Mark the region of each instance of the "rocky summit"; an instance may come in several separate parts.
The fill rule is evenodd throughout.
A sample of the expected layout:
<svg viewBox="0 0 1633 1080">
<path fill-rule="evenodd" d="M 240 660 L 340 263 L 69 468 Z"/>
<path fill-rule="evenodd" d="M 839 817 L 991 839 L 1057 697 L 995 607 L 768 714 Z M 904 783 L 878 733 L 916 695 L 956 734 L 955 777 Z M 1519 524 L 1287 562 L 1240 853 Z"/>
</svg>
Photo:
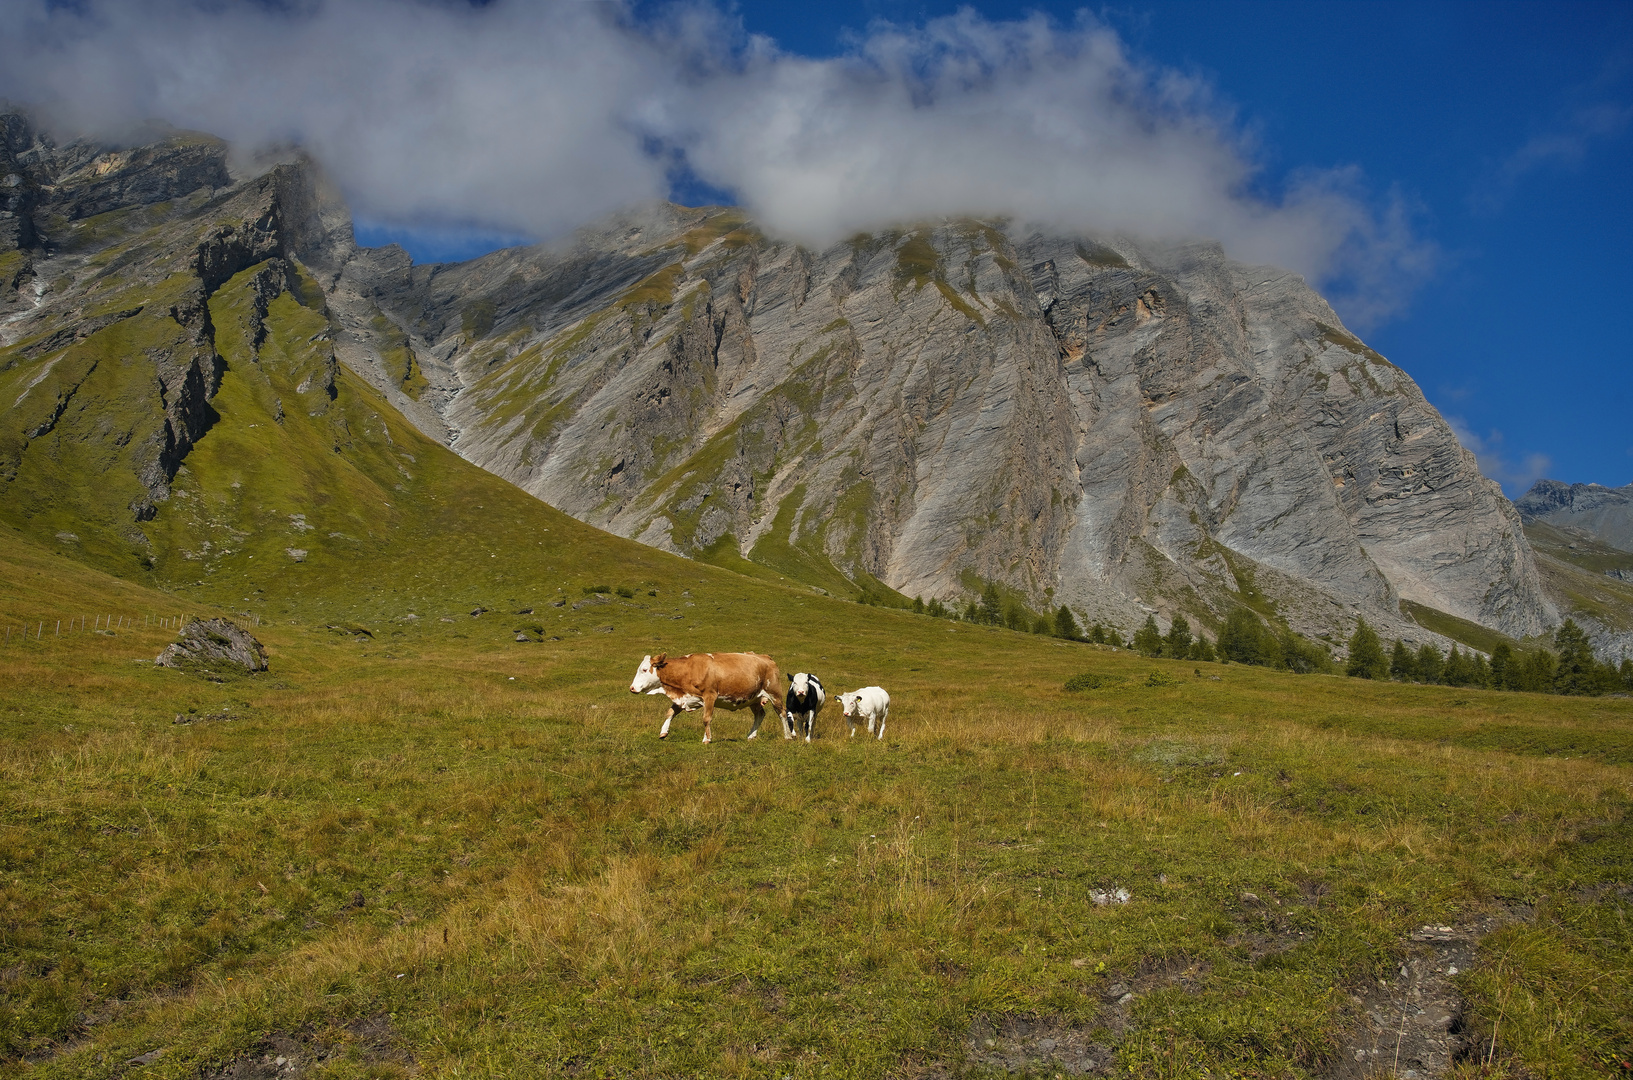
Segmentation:
<svg viewBox="0 0 1633 1080">
<path fill-rule="evenodd" d="M 1603 543 L 1633 555 L 1633 484 L 1616 489 L 1596 484 L 1569 484 L 1545 479 L 1537 481 L 1515 504 L 1525 520 L 1545 522 L 1552 525 L 1586 533 Z"/>
<path fill-rule="evenodd" d="M 963 601 L 992 587 L 1039 612 L 1067 604 L 1080 618 L 1132 629 L 1149 614 L 1212 626 L 1242 605 L 1311 636 L 1342 642 L 1361 615 L 1387 635 L 1433 637 L 1403 612 L 1432 612 L 1523 639 L 1558 621 L 1517 514 L 1406 373 L 1361 343 L 1303 280 L 1282 270 L 1233 263 L 1215 243 L 1161 245 L 1114 236 L 1066 236 L 1011 221 L 947 220 L 865 235 L 818 252 L 765 235 L 733 208 L 642 207 L 554 245 L 501 251 L 458 265 L 416 266 L 400 248 L 357 249 L 344 210 L 302 159 L 235 174 L 219 141 L 180 133 L 136 149 L 55 143 L 17 113 L 0 120 L 0 373 L 7 417 L 0 438 L 0 518 L 47 536 L 71 533 L 89 558 L 151 560 L 177 472 L 211 425 L 228 337 L 266 373 L 268 415 L 315 417 L 337 449 L 372 439 L 375 428 L 328 412 L 338 369 L 353 371 L 433 439 L 586 522 L 663 549 L 841 594 Z M 260 351 L 268 311 L 290 292 L 327 321 L 301 340 L 300 369 L 276 374 Z"/>
</svg>

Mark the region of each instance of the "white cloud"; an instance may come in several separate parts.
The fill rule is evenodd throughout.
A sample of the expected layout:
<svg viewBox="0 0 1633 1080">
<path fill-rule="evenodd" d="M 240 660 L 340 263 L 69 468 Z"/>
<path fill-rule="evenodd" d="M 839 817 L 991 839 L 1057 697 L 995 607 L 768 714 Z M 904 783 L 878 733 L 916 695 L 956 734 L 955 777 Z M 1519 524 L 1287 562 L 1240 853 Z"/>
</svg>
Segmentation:
<svg viewBox="0 0 1633 1080">
<path fill-rule="evenodd" d="M 105 131 L 153 116 L 250 144 L 301 142 L 336 176 L 360 214 L 407 224 L 465 223 L 551 236 L 630 202 L 665 195 L 669 172 L 682 158 L 706 182 L 734 192 L 768 231 L 817 245 L 858 231 L 952 215 L 1004 216 L 1068 229 L 1163 238 L 1214 237 L 1237 259 L 1285 266 L 1328 288 L 1347 318 L 1365 325 L 1397 309 L 1432 269 L 1434 249 L 1413 234 L 1409 201 L 1396 195 L 1375 206 L 1356 170 L 1307 171 L 1272 198 L 1254 193 L 1259 168 L 1241 125 L 1204 83 L 1133 58 L 1115 33 L 1086 15 L 1065 26 L 1038 16 L 998 23 L 968 11 L 913 27 L 876 23 L 840 58 L 809 59 L 783 52 L 707 2 L 674 7 L 656 22 L 639 23 L 620 5 L 493 3 L 481 8 L 419 0 L 313 0 L 281 10 L 241 0 L 87 0 L 73 11 L 42 0 L 0 0 L 0 95 L 51 102 L 71 122 Z"/>
<path fill-rule="evenodd" d="M 244 2 L 194 3 L 187 0 L 89 1 L 76 11 L 41 0 L 0 0 L 0 95 L 47 102 L 66 126 L 110 134 L 153 117 L 252 146 L 295 142 L 307 147 L 342 184 L 358 213 L 410 223 L 463 223 L 549 235 L 665 190 L 665 164 L 644 150 L 637 119 L 644 105 L 673 86 L 673 60 L 647 38 L 626 29 L 619 8 L 589 4 L 496 4 L 480 9 L 437 3 L 355 0 L 293 5 L 291 10 Z"/>
</svg>

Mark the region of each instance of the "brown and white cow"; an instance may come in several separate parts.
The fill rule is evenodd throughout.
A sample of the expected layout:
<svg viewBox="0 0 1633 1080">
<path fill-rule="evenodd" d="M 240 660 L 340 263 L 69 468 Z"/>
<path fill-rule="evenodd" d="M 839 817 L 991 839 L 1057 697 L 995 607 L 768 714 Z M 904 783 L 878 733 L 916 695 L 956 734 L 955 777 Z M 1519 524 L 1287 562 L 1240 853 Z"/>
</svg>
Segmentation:
<svg viewBox="0 0 1633 1080">
<path fill-rule="evenodd" d="M 764 719 L 766 706 L 778 708 L 781 694 L 779 668 L 769 656 L 752 653 L 703 653 L 671 658 L 664 654 L 645 656 L 630 686 L 630 693 L 663 694 L 670 700 L 670 709 L 663 722 L 659 738 L 666 738 L 672 721 L 679 712 L 699 708 L 703 710 L 704 730 L 703 743 L 711 742 L 711 722 L 715 705 L 734 710 L 747 705 L 755 717 L 748 738 L 755 738 Z"/>
</svg>

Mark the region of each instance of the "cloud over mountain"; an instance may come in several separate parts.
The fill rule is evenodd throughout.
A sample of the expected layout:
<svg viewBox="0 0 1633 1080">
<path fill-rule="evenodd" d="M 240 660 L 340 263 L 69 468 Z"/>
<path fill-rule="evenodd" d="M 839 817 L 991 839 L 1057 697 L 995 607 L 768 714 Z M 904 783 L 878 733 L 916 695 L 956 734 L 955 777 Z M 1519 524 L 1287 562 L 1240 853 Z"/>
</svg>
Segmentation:
<svg viewBox="0 0 1633 1080">
<path fill-rule="evenodd" d="M 618 5 L 494 3 L 483 7 L 404 0 L 323 0 L 280 7 L 241 2 L 87 0 L 71 9 L 36 0 L 0 0 L 0 96 L 50 106 L 64 128 L 112 133 L 151 118 L 212 132 L 246 146 L 299 142 L 323 162 L 360 214 L 408 223 L 465 223 L 551 236 L 629 202 L 665 196 L 677 167 L 734 193 L 768 230 L 817 246 L 880 225 L 960 214 L 1006 216 L 1056 227 L 1125 232 L 1149 238 L 1217 238 L 1235 258 L 1287 266 L 1332 289 L 1348 317 L 1365 322 L 1388 314 L 1430 270 L 1434 251 L 1414 234 L 1404 200 L 1374 200 L 1353 169 L 1309 170 L 1265 186 L 1244 127 L 1205 82 L 1134 58 L 1114 32 L 1085 14 L 1067 26 L 1039 17 L 997 23 L 968 11 L 913 27 L 876 23 L 837 58 L 791 56 L 765 38 L 748 38 L 720 7 L 692 3 L 643 21 Z"/>
</svg>

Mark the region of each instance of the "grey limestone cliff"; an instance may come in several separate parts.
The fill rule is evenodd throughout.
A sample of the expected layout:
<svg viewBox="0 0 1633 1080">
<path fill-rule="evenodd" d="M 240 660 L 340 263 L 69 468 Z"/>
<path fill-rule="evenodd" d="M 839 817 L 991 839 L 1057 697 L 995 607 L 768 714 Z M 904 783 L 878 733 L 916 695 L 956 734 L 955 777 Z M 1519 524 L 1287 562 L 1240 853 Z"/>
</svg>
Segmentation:
<svg viewBox="0 0 1633 1080">
<path fill-rule="evenodd" d="M 1294 274 L 1232 263 L 1214 243 L 1159 247 L 1116 238 L 1062 237 L 1001 222 L 958 221 L 862 237 L 820 252 L 766 238 L 734 211 L 661 206 L 609 223 L 563 247 L 504 251 L 454 267 L 410 267 L 402 256 L 363 256 L 340 273 L 337 288 L 368 304 L 368 323 L 383 317 L 425 371 L 436 423 L 464 456 L 591 523 L 684 554 L 751 561 L 813 584 L 879 581 L 908 596 L 956 598 L 997 580 L 1040 608 L 1066 602 L 1084 617 L 1132 626 L 1149 611 L 1213 620 L 1243 602 L 1316 636 L 1343 637 L 1357 615 L 1409 637 L 1425 635 L 1399 613 L 1403 598 L 1519 637 L 1540 633 L 1555 620 L 1514 511 L 1407 375 L 1349 334 L 1327 304 Z"/>
</svg>

